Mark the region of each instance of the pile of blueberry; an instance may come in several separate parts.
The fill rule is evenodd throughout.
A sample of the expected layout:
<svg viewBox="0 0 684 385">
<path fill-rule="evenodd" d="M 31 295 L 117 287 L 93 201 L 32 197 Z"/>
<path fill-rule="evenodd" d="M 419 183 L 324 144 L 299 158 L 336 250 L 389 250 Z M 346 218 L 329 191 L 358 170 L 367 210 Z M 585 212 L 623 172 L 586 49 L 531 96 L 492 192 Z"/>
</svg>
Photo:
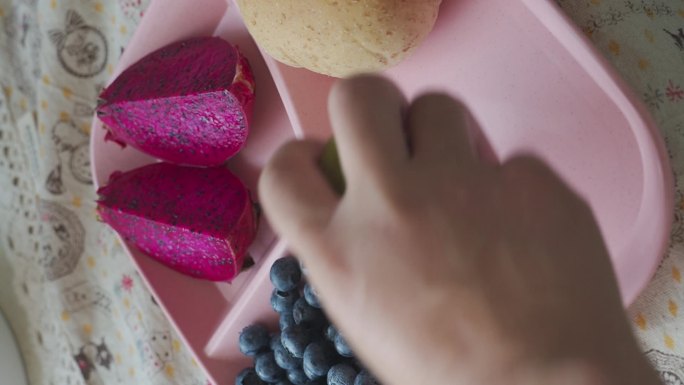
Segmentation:
<svg viewBox="0 0 684 385">
<path fill-rule="evenodd" d="M 329 321 L 321 308 L 315 291 L 303 278 L 302 270 L 296 258 L 289 256 L 276 260 L 270 271 L 270 278 L 274 288 L 271 298 L 271 305 L 279 315 L 280 333 L 271 334 L 263 324 L 254 324 L 247 327 L 240 333 L 239 342 L 240 350 L 246 355 L 254 358 L 254 367 L 246 368 L 239 373 L 235 380 L 235 385 L 263 385 L 267 384 L 288 385 L 375 385 L 380 383 L 355 359 L 352 351 L 343 337 Z"/>
</svg>

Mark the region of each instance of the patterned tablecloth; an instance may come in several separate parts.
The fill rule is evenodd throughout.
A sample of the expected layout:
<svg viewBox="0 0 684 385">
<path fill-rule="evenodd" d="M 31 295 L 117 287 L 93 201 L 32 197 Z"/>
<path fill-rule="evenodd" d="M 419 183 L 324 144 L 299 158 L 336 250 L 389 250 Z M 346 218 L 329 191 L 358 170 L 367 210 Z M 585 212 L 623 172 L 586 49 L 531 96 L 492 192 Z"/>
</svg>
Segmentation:
<svg viewBox="0 0 684 385">
<path fill-rule="evenodd" d="M 27 364 L 31 384 L 166 384 L 203 385 L 207 382 L 140 279 L 112 232 L 95 220 L 92 181 L 89 171 L 88 133 L 95 101 L 150 0 L 0 0 L 0 305 L 15 330 Z M 669 384 L 684 384 L 684 221 L 684 48 L 684 0 L 557 0 L 568 13 L 636 90 L 653 113 L 667 141 L 677 182 L 675 221 L 671 246 L 649 287 L 627 313 L 645 352 Z"/>
</svg>

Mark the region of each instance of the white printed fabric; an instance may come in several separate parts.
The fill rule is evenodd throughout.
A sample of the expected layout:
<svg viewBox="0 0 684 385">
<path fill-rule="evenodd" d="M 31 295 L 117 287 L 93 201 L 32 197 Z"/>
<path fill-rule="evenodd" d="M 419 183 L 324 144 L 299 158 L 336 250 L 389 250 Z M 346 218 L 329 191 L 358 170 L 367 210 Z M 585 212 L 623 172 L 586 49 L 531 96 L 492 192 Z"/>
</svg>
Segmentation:
<svg viewBox="0 0 684 385">
<path fill-rule="evenodd" d="M 17 334 L 32 385 L 129 384 L 168 384 L 203 385 L 207 382 L 140 279 L 133 266 L 111 232 L 95 218 L 94 194 L 89 167 L 88 133 L 96 98 L 111 73 L 150 0 L 0 0 L 0 306 Z M 650 286 L 627 312 L 644 351 L 668 384 L 684 384 L 684 308 L 682 273 L 684 266 L 684 102 L 684 0 L 556 0 L 635 89 L 653 113 L 666 140 L 674 168 L 677 183 L 675 219 L 671 246 Z"/>
</svg>

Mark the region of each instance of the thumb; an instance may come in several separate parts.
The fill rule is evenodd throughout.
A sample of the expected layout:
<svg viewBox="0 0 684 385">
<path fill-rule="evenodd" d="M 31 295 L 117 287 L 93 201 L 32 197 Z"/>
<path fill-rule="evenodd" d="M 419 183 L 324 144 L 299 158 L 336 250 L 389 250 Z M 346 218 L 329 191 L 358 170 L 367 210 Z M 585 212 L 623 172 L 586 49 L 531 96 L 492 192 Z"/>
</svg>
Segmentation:
<svg viewBox="0 0 684 385">
<path fill-rule="evenodd" d="M 276 233 L 285 238 L 294 252 L 305 254 L 316 253 L 311 248 L 320 243 L 323 231 L 326 227 L 340 199 L 323 175 L 319 166 L 319 160 L 324 144 L 311 140 L 303 140 L 289 142 L 278 150 L 265 167 L 260 177 L 258 189 L 264 211 Z"/>
</svg>

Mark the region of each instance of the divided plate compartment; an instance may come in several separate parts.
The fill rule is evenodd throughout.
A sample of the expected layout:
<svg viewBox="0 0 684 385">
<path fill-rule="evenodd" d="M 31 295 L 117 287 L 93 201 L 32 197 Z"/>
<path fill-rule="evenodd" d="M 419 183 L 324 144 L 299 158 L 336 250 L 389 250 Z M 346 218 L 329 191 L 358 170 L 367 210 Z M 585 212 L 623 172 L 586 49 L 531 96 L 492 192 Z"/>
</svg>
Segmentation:
<svg viewBox="0 0 684 385">
<path fill-rule="evenodd" d="M 629 305 L 651 277 L 668 242 L 673 210 L 673 183 L 664 144 L 646 109 L 552 0 L 444 0 L 435 29 L 421 47 L 407 60 L 386 72 L 411 98 L 427 90 L 441 90 L 461 98 L 467 105 L 498 158 L 504 160 L 519 154 L 533 154 L 549 162 L 575 190 L 588 200 L 597 217 L 617 273 L 624 302 Z M 153 0 L 111 79 L 146 54 L 169 43 L 195 36 L 218 35 L 238 46 L 252 64 L 256 80 L 256 98 L 254 120 L 246 147 L 227 164 L 256 194 L 257 178 L 265 162 L 282 143 L 299 136 L 326 139 L 331 133 L 325 101 L 335 79 L 283 65 L 262 54 L 251 39 L 232 0 Z M 216 385 L 232 384 L 236 373 L 252 361 L 239 353 L 237 341 L 240 329 L 258 320 L 277 330 L 277 316 L 270 308 L 271 285 L 268 276 L 271 263 L 288 252 L 286 244 L 277 238 L 263 217 L 256 240 L 249 252 L 257 264 L 237 277 L 231 284 L 207 282 L 185 277 L 146 257 L 129 245 L 123 243 L 153 294 L 201 366 Z M 140 152 L 104 141 L 105 130 L 95 117 L 91 133 L 91 157 L 96 186 L 105 185 L 112 171 L 123 171 L 156 161 Z"/>
</svg>

